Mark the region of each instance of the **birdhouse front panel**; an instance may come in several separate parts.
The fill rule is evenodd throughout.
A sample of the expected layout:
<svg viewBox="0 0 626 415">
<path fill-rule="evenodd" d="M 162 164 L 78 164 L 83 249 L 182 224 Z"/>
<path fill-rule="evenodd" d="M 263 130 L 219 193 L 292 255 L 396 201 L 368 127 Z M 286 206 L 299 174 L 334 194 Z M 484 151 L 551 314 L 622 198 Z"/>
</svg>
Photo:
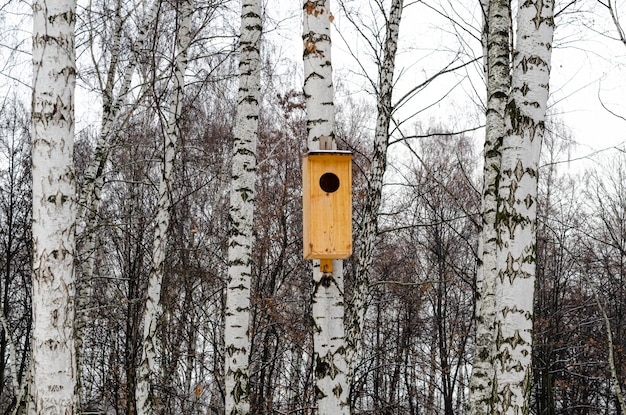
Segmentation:
<svg viewBox="0 0 626 415">
<path fill-rule="evenodd" d="M 352 254 L 352 198 L 351 189 L 352 185 L 351 164 L 352 156 L 350 152 L 332 151 L 318 151 L 309 153 L 303 157 L 303 251 L 305 259 L 346 259 Z"/>
</svg>

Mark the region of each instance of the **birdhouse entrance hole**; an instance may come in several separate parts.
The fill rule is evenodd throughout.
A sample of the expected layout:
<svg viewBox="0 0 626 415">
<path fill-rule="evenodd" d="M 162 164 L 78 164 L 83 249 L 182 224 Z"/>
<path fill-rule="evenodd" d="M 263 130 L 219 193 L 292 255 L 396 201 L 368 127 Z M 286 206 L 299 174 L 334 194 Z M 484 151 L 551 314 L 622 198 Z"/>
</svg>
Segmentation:
<svg viewBox="0 0 626 415">
<path fill-rule="evenodd" d="M 319 182 L 321 189 L 328 193 L 333 193 L 338 190 L 340 185 L 340 181 L 338 177 L 333 173 L 324 173 L 320 178 Z"/>
</svg>

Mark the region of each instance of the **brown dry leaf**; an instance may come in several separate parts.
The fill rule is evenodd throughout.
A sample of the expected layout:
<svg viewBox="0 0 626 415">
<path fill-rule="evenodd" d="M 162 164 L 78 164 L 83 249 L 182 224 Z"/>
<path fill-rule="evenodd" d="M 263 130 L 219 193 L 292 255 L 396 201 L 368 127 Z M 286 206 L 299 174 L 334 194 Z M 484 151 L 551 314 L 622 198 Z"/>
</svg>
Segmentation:
<svg viewBox="0 0 626 415">
<path fill-rule="evenodd" d="M 194 392 L 194 396 L 197 398 L 199 398 L 203 391 L 204 387 L 201 385 L 199 385 L 195 388 Z"/>
</svg>

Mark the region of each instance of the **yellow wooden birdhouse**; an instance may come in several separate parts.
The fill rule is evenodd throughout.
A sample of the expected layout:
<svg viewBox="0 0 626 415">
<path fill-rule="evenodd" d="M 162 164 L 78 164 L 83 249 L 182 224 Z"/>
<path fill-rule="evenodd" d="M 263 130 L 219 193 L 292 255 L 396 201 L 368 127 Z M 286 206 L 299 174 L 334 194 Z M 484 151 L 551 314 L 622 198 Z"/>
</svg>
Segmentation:
<svg viewBox="0 0 626 415">
<path fill-rule="evenodd" d="M 305 259 L 319 259 L 328 264 L 327 260 L 348 258 L 352 253 L 352 196 L 351 192 L 352 182 L 351 166 L 352 154 L 347 151 L 333 151 L 322 150 L 310 152 L 303 157 L 303 253 Z"/>
</svg>

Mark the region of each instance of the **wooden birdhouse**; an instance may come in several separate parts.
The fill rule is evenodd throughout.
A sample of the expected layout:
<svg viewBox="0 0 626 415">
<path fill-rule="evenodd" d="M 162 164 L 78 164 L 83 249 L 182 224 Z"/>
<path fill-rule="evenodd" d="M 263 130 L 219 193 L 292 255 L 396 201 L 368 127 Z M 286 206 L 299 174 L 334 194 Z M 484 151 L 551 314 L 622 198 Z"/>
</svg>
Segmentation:
<svg viewBox="0 0 626 415">
<path fill-rule="evenodd" d="M 351 166 L 352 154 L 346 151 L 337 151 L 322 150 L 310 152 L 303 157 L 303 253 L 305 259 L 322 259 L 322 270 L 327 273 L 332 269 L 331 260 L 348 258 L 352 253 L 352 196 L 351 192 L 352 182 Z"/>
</svg>

